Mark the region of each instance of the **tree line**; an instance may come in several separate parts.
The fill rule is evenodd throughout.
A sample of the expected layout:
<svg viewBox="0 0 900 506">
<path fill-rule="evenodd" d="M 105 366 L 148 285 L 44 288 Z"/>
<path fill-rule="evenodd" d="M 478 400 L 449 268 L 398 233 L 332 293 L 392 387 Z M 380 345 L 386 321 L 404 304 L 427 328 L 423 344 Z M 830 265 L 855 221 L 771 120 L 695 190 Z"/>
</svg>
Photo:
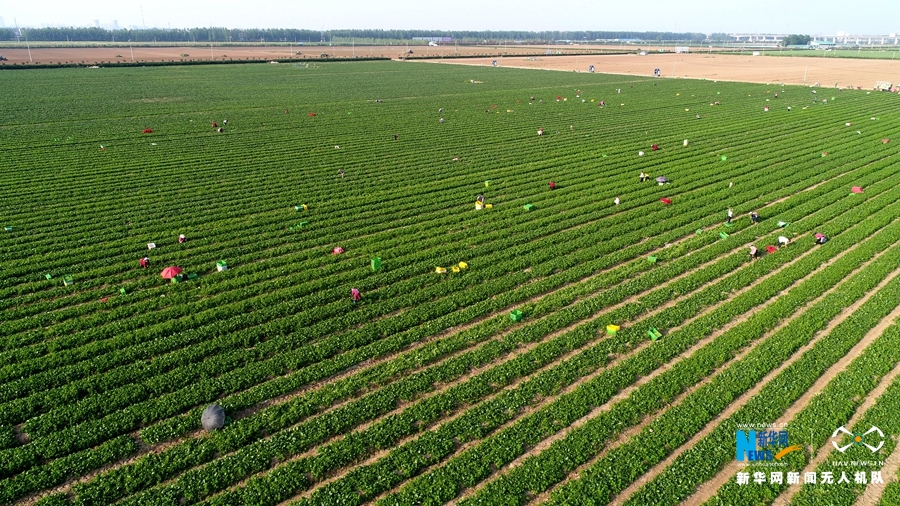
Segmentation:
<svg viewBox="0 0 900 506">
<path fill-rule="evenodd" d="M 301 29 L 232 29 L 221 27 L 178 29 L 163 29 L 159 28 L 110 30 L 94 27 L 52 27 L 48 28 L 22 28 L 17 35 L 15 28 L 0 28 L 0 40 L 26 39 L 30 41 L 113 42 L 209 42 L 232 43 L 266 42 L 327 43 L 333 38 L 371 40 L 411 40 L 416 37 L 447 37 L 463 43 L 493 43 L 512 42 L 547 43 L 563 40 L 575 42 L 588 42 L 600 39 L 638 40 L 654 42 L 671 41 L 698 42 L 723 39 L 708 39 L 705 34 L 688 32 L 588 31 L 477 31 L 401 30 L 362 29 L 321 31 Z M 712 35 L 718 37 L 728 37 L 722 33 Z"/>
<path fill-rule="evenodd" d="M 782 46 L 786 47 L 792 45 L 808 45 L 812 38 L 808 35 L 795 34 L 791 34 L 784 38 L 782 42 Z"/>
</svg>

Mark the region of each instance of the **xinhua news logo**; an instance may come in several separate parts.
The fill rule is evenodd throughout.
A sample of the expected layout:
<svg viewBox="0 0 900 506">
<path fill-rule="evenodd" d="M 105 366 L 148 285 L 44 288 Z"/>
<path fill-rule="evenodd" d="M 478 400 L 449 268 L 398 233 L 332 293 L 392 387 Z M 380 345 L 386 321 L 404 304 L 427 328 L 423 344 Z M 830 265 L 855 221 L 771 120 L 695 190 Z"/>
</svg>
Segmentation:
<svg viewBox="0 0 900 506">
<path fill-rule="evenodd" d="M 792 451 L 803 449 L 801 445 L 790 445 L 788 430 L 774 431 L 763 430 L 759 431 L 752 430 L 748 431 L 738 430 L 736 434 L 736 461 L 766 461 L 779 460 Z M 780 446 L 781 450 L 775 452 L 771 448 Z"/>
</svg>

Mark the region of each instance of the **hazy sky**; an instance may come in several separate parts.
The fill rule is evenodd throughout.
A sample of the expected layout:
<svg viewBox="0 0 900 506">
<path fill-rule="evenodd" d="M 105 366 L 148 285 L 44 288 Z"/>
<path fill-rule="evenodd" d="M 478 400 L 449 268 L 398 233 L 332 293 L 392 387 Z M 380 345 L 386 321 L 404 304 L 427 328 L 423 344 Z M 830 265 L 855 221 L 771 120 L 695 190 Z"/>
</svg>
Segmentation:
<svg viewBox="0 0 900 506">
<path fill-rule="evenodd" d="M 219 26 L 234 28 L 298 28 L 318 30 L 353 28 L 464 30 L 613 30 L 700 32 L 796 33 L 830 35 L 841 31 L 857 34 L 888 34 L 900 31 L 900 2 L 892 0 L 862 4 L 858 1 L 758 0 L 646 0 L 642 1 L 580 0 L 560 1 L 506 0 L 264 0 L 253 2 L 242 0 L 197 1 L 151 0 L 48 0 L 35 2 L 10 0 L 0 7 L 0 16 L 6 26 L 12 26 L 15 20 L 21 26 L 91 26 L 97 19 L 103 27 L 117 20 L 119 27 L 138 26 L 173 28 Z"/>
</svg>

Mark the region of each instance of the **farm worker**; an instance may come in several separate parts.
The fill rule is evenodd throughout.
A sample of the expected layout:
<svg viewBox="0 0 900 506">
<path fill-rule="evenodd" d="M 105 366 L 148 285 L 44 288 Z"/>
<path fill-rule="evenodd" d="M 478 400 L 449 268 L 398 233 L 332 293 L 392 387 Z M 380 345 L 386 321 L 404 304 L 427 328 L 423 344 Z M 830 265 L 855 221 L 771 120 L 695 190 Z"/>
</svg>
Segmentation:
<svg viewBox="0 0 900 506">
<path fill-rule="evenodd" d="M 816 234 L 816 236 L 815 243 L 820 245 L 824 244 L 828 241 L 827 237 L 821 234 Z"/>
<path fill-rule="evenodd" d="M 223 133 L 224 131 L 224 129 L 220 127 L 220 128 L 217 129 L 218 134 L 219 133 Z"/>
<path fill-rule="evenodd" d="M 149 267 L 149 263 L 150 261 L 149 257 L 144 257 L 140 259 L 140 266 L 145 269 Z"/>
<path fill-rule="evenodd" d="M 648 179 L 648 176 L 643 172 L 642 171 L 639 175 L 640 182 L 643 182 Z"/>
<path fill-rule="evenodd" d="M 791 111 L 791 107 L 789 105 L 787 108 L 788 111 Z"/>
<path fill-rule="evenodd" d="M 186 238 L 184 234 L 180 234 L 178 238 L 178 243 L 181 244 L 186 242 Z"/>
<path fill-rule="evenodd" d="M 213 121 L 212 123 L 212 127 L 215 128 L 219 127 L 218 126 L 217 122 Z"/>
<path fill-rule="evenodd" d="M 555 190 L 556 186 L 555 182 L 551 181 L 549 182 L 549 186 L 551 190 Z"/>
<path fill-rule="evenodd" d="M 485 198 L 483 194 L 480 194 L 476 199 L 476 201 L 481 203 L 483 204 L 485 200 Z"/>
<path fill-rule="evenodd" d="M 731 223 L 731 220 L 733 216 L 733 212 L 732 208 L 728 208 L 727 213 L 727 219 L 726 223 Z"/>
<path fill-rule="evenodd" d="M 620 200 L 618 196 L 614 199 L 614 204 L 617 205 L 619 205 L 620 204 Z"/>
<path fill-rule="evenodd" d="M 696 115 L 696 119 L 700 119 L 700 115 L 698 115 L 700 114 Z"/>
<path fill-rule="evenodd" d="M 729 182 L 729 188 L 733 187 L 733 182 Z"/>
<path fill-rule="evenodd" d="M 750 213 L 750 215 L 751 221 L 755 224 L 757 224 L 759 221 L 759 217 L 757 212 L 754 211 Z"/>
<path fill-rule="evenodd" d="M 778 239 L 779 244 L 784 245 L 782 246 L 787 246 L 789 242 L 788 238 L 784 236 L 779 236 Z"/>
<path fill-rule="evenodd" d="M 399 136 L 399 134 L 394 134 L 394 140 L 398 140 Z"/>
<path fill-rule="evenodd" d="M 764 109 L 765 112 L 768 112 L 769 111 L 769 107 L 767 106 L 765 106 Z"/>
<path fill-rule="evenodd" d="M 340 174 L 343 179 L 345 175 L 345 173 L 343 169 L 339 169 L 339 174 Z"/>
<path fill-rule="evenodd" d="M 750 256 L 751 260 L 756 259 L 758 255 L 758 251 L 755 245 L 751 245 L 750 248 Z"/>
<path fill-rule="evenodd" d="M 530 98 L 531 101 L 534 101 L 535 99 L 536 98 L 532 95 Z"/>
<path fill-rule="evenodd" d="M 355 288 L 351 288 L 351 295 L 354 306 L 355 304 L 356 306 L 357 302 L 361 300 L 361 294 L 359 290 Z"/>
<path fill-rule="evenodd" d="M 539 128 L 537 132 L 538 137 L 543 135 L 543 128 Z"/>
<path fill-rule="evenodd" d="M 285 109 L 284 113 L 287 114 L 288 114 L 288 109 Z"/>
<path fill-rule="evenodd" d="M 774 95 L 774 98 L 776 99 L 778 98 L 778 94 L 777 91 Z"/>
<path fill-rule="evenodd" d="M 224 119 L 222 123 L 223 125 L 227 125 L 227 119 Z"/>
<path fill-rule="evenodd" d="M 443 108 L 439 108 L 439 113 L 442 113 L 443 112 Z"/>
<path fill-rule="evenodd" d="M 439 124 L 440 123 L 442 124 L 444 121 L 443 117 L 442 119 L 441 117 L 439 120 Z"/>
<path fill-rule="evenodd" d="M 617 89 L 617 94 L 620 94 L 621 93 L 621 89 Z"/>
</svg>

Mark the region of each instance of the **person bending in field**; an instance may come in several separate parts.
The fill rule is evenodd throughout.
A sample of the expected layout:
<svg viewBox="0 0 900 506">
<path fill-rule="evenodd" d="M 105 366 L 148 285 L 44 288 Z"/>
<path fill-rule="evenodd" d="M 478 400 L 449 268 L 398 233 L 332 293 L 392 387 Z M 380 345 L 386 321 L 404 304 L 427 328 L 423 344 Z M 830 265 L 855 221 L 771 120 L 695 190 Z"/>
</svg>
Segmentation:
<svg viewBox="0 0 900 506">
<path fill-rule="evenodd" d="M 750 253 L 750 259 L 753 260 L 757 258 L 758 258 L 758 249 L 754 246 L 756 245 L 751 245 L 749 255 Z"/>
<path fill-rule="evenodd" d="M 727 219 L 726 223 L 729 224 L 730 224 L 733 216 L 733 212 L 732 208 L 728 208 L 727 213 Z"/>
<path fill-rule="evenodd" d="M 342 178 L 346 177 L 345 176 L 345 173 L 343 169 L 339 169 L 339 173 Z"/>
<path fill-rule="evenodd" d="M 759 216 L 757 212 L 754 211 L 750 213 L 750 217 L 753 224 L 758 224 L 759 222 Z"/>
<path fill-rule="evenodd" d="M 354 305 L 356 305 L 361 299 L 361 295 L 360 291 L 356 288 L 352 288 L 351 291 L 351 296 L 353 304 Z"/>
<path fill-rule="evenodd" d="M 642 171 L 639 175 L 640 182 L 645 182 L 645 181 L 650 178 L 643 172 Z"/>
</svg>

